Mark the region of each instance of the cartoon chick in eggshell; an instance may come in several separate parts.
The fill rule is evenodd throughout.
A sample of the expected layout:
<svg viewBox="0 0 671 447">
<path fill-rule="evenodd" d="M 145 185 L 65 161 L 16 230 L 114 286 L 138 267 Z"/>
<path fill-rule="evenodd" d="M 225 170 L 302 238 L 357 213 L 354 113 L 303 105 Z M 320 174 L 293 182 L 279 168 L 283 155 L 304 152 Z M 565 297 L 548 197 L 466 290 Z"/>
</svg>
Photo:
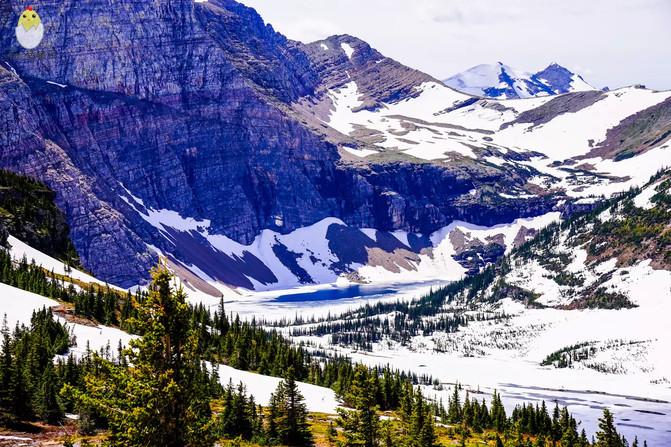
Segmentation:
<svg viewBox="0 0 671 447">
<path fill-rule="evenodd" d="M 44 27 L 38 14 L 29 5 L 24 12 L 20 16 L 16 30 L 16 36 L 18 41 L 21 46 L 27 49 L 34 49 L 40 44 L 44 36 Z"/>
</svg>

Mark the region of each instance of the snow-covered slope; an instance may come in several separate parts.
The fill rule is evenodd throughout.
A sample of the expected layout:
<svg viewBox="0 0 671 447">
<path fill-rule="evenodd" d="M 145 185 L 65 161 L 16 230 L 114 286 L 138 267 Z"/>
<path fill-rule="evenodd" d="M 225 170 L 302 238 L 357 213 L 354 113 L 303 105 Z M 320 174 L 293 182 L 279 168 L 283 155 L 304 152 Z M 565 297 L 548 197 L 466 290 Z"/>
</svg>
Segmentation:
<svg viewBox="0 0 671 447">
<path fill-rule="evenodd" d="M 7 317 L 8 327 L 13 328 L 17 323 L 29 326 L 32 313 L 43 308 L 58 306 L 58 302 L 33 293 L 12 287 L 0 282 L 0 318 Z M 121 340 L 124 345 L 133 337 L 120 330 L 104 326 L 89 326 L 70 323 L 61 317 L 57 317 L 59 321 L 66 324 L 75 337 L 77 345 L 69 350 L 71 354 L 80 355 L 84 354 L 88 343 L 91 351 L 99 351 L 108 347 L 114 351 Z"/>
<path fill-rule="evenodd" d="M 275 392 L 278 385 L 282 379 L 274 377 L 266 376 L 250 372 L 238 370 L 224 365 L 218 365 L 218 372 L 222 385 L 226 386 L 230 381 L 235 385 L 242 383 L 246 386 L 247 392 L 253 396 L 256 404 L 267 406 L 270 401 L 270 395 Z M 305 398 L 305 402 L 309 412 L 314 412 L 332 414 L 336 414 L 337 409 L 340 405 L 333 390 L 326 388 L 302 382 L 297 382 L 298 389 Z"/>
<path fill-rule="evenodd" d="M 481 70 L 482 80 L 506 71 L 511 79 L 530 79 L 547 90 L 549 96 L 510 100 L 478 99 L 452 89 L 439 82 L 420 77 L 403 87 L 409 91 L 382 96 L 371 76 L 376 65 L 371 61 L 362 72 L 358 67 L 364 48 L 352 41 L 357 50 L 351 58 L 337 56 L 349 71 L 345 78 L 339 71 L 331 86 L 309 100 L 293 105 L 302 116 L 318 122 L 326 137 L 338 140 L 343 164 L 358 166 L 382 166 L 371 171 L 376 172 L 390 164 L 407 163 L 423 168 L 432 164 L 465 177 L 480 176 L 491 179 L 458 192 L 454 221 L 474 221 L 460 216 L 466 205 L 490 209 L 501 204 L 519 209 L 537 209 L 537 216 L 553 211 L 567 213 L 634 186 L 640 186 L 661 167 L 671 165 L 667 126 L 661 124 L 650 139 L 645 124 L 671 108 L 671 93 L 632 87 L 606 92 L 593 90 L 570 72 L 555 64 L 532 76 L 499 65 L 496 72 Z M 444 231 L 435 226 L 425 234 L 404 234 L 416 244 L 388 244 L 387 230 L 381 243 L 367 235 L 374 231 L 364 224 L 328 217 L 288 234 L 264 229 L 250 245 L 243 245 L 217 233 L 207 220 L 198 221 L 168 209 L 153 210 L 127 190 L 126 202 L 180 253 L 172 258 L 179 275 L 194 288 L 212 296 L 235 293 L 234 289 L 261 290 L 290 288 L 308 284 L 332 284 L 344 279 L 358 280 L 413 281 L 423 275 L 436 276 L 439 264 L 446 278 L 460 277 L 464 270 L 454 268 L 454 261 L 444 262 L 435 255 L 437 244 L 431 233 Z M 385 192 L 386 207 L 407 211 L 407 198 L 393 190 Z M 327 57 L 331 53 L 317 46 L 314 51 Z M 552 205 L 538 206 L 537 199 L 550 200 Z M 517 215 L 507 219 L 499 218 L 492 223 L 511 222 Z M 520 96 L 533 96 L 529 86 Z M 275 216 L 278 228 L 282 226 L 282 216 Z M 504 186 L 503 175 L 512 179 Z M 375 185 L 383 191 L 387 185 Z"/>
<path fill-rule="evenodd" d="M 29 326 L 34 311 L 59 306 L 59 302 L 48 298 L 0 283 L 0 322 L 6 318 L 9 329 L 13 328 L 17 323 Z M 134 337 L 118 329 L 100 325 L 95 326 L 72 323 L 59 316 L 55 317 L 65 325 L 74 337 L 76 345 L 70 348 L 66 355 L 83 356 L 86 352 L 87 345 L 92 351 L 100 352 L 109 348 L 111 352 L 115 352 L 119 343 L 125 346 Z M 257 403 L 267 405 L 271 394 L 275 391 L 280 379 L 239 370 L 219 364 L 218 369 L 221 385 L 227 385 L 231 379 L 235 385 L 242 382 L 250 394 L 254 396 Z M 306 399 L 308 410 L 313 412 L 334 413 L 339 405 L 333 390 L 326 388 L 299 382 L 297 386 Z M 21 255 L 16 259 L 21 259 L 25 253 L 29 263 L 34 259 L 36 264 L 53 269 L 57 273 L 63 274 L 58 262 L 10 236 L 10 241 L 13 247 L 12 253 Z M 68 276 L 76 276 L 78 280 L 92 283 L 95 279 L 80 273 Z"/>
<path fill-rule="evenodd" d="M 25 258 L 30 262 L 34 260 L 37 265 L 42 267 L 47 270 L 59 275 L 64 275 L 70 278 L 86 283 L 93 283 L 101 285 L 106 285 L 106 283 L 97 279 L 90 275 L 75 269 L 70 268 L 62 262 L 35 249 L 10 234 L 8 238 L 9 250 L 12 257 L 19 260 Z"/>
<path fill-rule="evenodd" d="M 635 154 L 620 157 L 616 149 L 607 153 L 600 148 L 611 147 L 630 138 L 641 138 L 638 123 L 628 124 L 634 114 L 642 121 L 671 106 L 671 92 L 658 92 L 633 87 L 607 92 L 588 92 L 512 101 L 464 101 L 463 95 L 437 83 L 423 83 L 416 96 L 373 111 L 358 108 L 356 82 L 351 82 L 341 89 L 329 93 L 334 108 L 326 123 L 334 129 L 354 137 L 364 128 L 376 135 L 377 141 L 372 150 L 343 147 L 342 158 L 358 163 L 383 163 L 387 159 L 401 156 L 410 161 L 465 166 L 473 170 L 496 168 L 524 179 L 516 187 L 497 191 L 474 188 L 465 198 L 482 201 L 493 193 L 502 201 L 518 200 L 515 205 L 523 208 L 535 198 L 558 194 L 566 207 L 585 206 L 603 196 L 607 197 L 645 183 L 660 167 L 671 166 L 671 150 L 663 135 L 655 142 L 645 139 L 647 145 L 634 146 Z M 332 244 L 338 244 L 332 229 L 345 224 L 338 219 L 330 218 L 285 235 L 269 230 L 263 231 L 249 247 L 210 232 L 208 221 L 195 221 L 168 210 L 154 210 L 144 207 L 140 199 L 127 200 L 140 215 L 172 243 L 182 247 L 182 266 L 203 281 L 257 290 L 283 288 L 312 283 L 333 283 L 343 274 L 358 272 L 367 280 L 381 275 L 367 275 L 365 266 L 371 266 L 371 256 L 357 257 L 335 253 Z M 370 249 L 378 246 L 389 259 L 400 246 L 382 247 L 360 233 L 373 230 L 350 228 L 361 237 L 349 240 L 353 247 L 370 255 Z M 407 268 L 392 259 L 384 264 L 384 278 L 390 280 L 389 273 L 400 273 L 394 280 L 403 281 L 408 270 L 423 271 L 415 266 Z M 437 246 L 430 234 L 414 234 L 412 240 L 431 240 L 431 244 L 422 243 L 410 248 L 410 255 L 418 261 L 422 250 Z M 189 246 L 204 241 L 212 249 L 191 255 Z M 215 285 L 208 293 L 217 296 L 223 289 Z M 339 232 L 336 238 L 346 241 L 348 233 Z M 463 273 L 449 269 L 443 274 L 450 276 Z M 429 261 L 429 270 L 437 265 Z M 627 132 L 633 136 L 620 137 Z"/>
<path fill-rule="evenodd" d="M 514 99 L 561 94 L 571 92 L 594 90 L 592 86 L 586 83 L 582 77 L 555 63 L 536 73 L 531 73 L 518 70 L 499 62 L 495 64 L 484 64 L 473 67 L 461 73 L 455 75 L 442 81 L 447 85 L 457 90 L 471 95 L 496 99 Z"/>
<path fill-rule="evenodd" d="M 249 245 L 243 245 L 223 236 L 209 233 L 209 222 L 182 218 L 176 213 L 164 210 L 138 209 L 139 214 L 153 225 L 159 233 L 169 240 L 184 243 L 186 238 L 196 239 L 211 249 L 214 255 L 203 259 L 196 256 L 189 258 L 191 262 L 181 263 L 169 256 L 176 271 L 191 291 L 206 300 L 210 297 L 238 298 L 240 291 L 227 285 L 226 281 L 231 279 L 230 266 L 223 261 L 238 262 L 238 276 L 233 278 L 240 284 L 247 282 L 249 286 L 240 288 L 258 291 L 287 289 L 316 284 L 347 284 L 351 282 L 411 282 L 437 280 L 456 280 L 468 273 L 472 273 L 532 236 L 539 229 L 560 218 L 560 212 L 551 212 L 541 216 L 488 227 L 457 221 L 431 234 L 379 231 L 369 228 L 354 228 L 335 218 L 327 218 L 313 225 L 285 234 L 266 229 Z M 241 267 L 243 260 L 247 261 L 249 268 Z M 157 249 L 159 256 L 164 254 Z"/>
<path fill-rule="evenodd" d="M 671 341 L 671 327 L 667 322 L 671 309 L 671 229 L 671 172 L 656 175 L 642 190 L 635 190 L 604 204 L 590 213 L 572 218 L 541 231 L 536 238 L 513 251 L 485 272 L 447 291 L 436 312 L 422 315 L 419 309 L 429 306 L 430 296 L 415 304 L 417 318 L 402 320 L 409 326 L 420 321 L 427 325 L 455 316 L 480 316 L 480 321 L 472 321 L 455 331 L 421 330 L 407 339 L 396 333 L 381 336 L 381 340 L 373 344 L 372 352 L 362 352 L 348 345 L 333 347 L 329 336 L 298 336 L 295 341 L 309 341 L 315 346 L 333 350 L 369 364 L 389 364 L 402 369 L 415 369 L 434 376 L 443 384 L 465 379 L 464 387 L 478 389 L 489 395 L 496 387 L 505 397 L 555 400 L 567 404 L 589 433 L 594 433 L 599 411 L 608 404 L 615 411 L 619 430 L 629 438 L 647 439 L 649 445 L 669 445 L 668 415 L 671 410 L 671 359 L 667 353 Z M 361 334 L 384 333 L 383 327 L 394 327 L 397 306 L 387 306 L 378 317 L 368 310 L 360 328 Z M 357 311 L 333 317 L 332 321 L 357 318 Z"/>
<path fill-rule="evenodd" d="M 417 96 L 372 111 L 358 109 L 356 82 L 351 82 L 344 87 L 330 93 L 334 110 L 325 122 L 338 131 L 356 137 L 364 128 L 375 135 L 377 151 L 357 153 L 355 158 L 379 162 L 391 154 L 402 154 L 410 158 L 436 162 L 484 162 L 515 171 L 537 172 L 540 177 L 529 186 L 533 193 L 539 193 L 537 186 L 545 190 L 560 190 L 571 196 L 609 195 L 643 183 L 659 168 L 670 164 L 671 154 L 663 138 L 645 154 L 615 161 L 612 157 L 599 153 L 599 147 L 612 145 L 609 133 L 623 127 L 626 120 L 637 113 L 645 116 L 648 110 L 662 105 L 671 96 L 671 92 L 659 92 L 632 87 L 606 92 L 583 92 L 559 96 L 510 101 L 465 100 L 452 90 L 437 83 L 426 83 L 419 88 Z"/>
</svg>

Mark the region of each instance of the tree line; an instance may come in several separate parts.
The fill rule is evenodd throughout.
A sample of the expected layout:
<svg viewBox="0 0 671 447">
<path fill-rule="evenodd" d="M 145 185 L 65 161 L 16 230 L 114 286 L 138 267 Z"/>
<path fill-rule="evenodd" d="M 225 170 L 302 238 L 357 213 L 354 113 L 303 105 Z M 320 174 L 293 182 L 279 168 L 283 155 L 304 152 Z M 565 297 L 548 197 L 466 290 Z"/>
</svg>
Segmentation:
<svg viewBox="0 0 671 447">
<path fill-rule="evenodd" d="M 78 413 L 82 433 L 91 433 L 96 429 L 108 429 L 110 445 L 136 445 L 141 442 L 156 445 L 210 445 L 219 437 L 248 439 L 265 445 L 310 445 L 312 437 L 306 433 L 306 411 L 295 385 L 298 380 L 333 388 L 351 410 L 342 410 L 328 431 L 328 438 L 337 446 L 386 445 L 420 447 L 436 445 L 436 420 L 454 426 L 455 433 L 466 440 L 471 432 L 494 430 L 507 442 L 513 439 L 527 442 L 533 437 L 559 442 L 564 438 L 583 443 L 585 436 L 576 432 L 577 423 L 563 408 L 549 424 L 544 403 L 540 410 L 531 406 L 517 408 L 509 418 L 496 392 L 491 407 L 467 397 L 462 405 L 457 389 L 445 408 L 442 403 L 429 401 L 413 384 L 431 385 L 434 380 L 385 367 L 367 368 L 342 357 L 322 358 L 292 345 L 277 332 L 267 332 L 254 321 L 248 322 L 226 315 L 223 301 L 214 313 L 200 306 L 187 306 L 183 290 L 171 288 L 171 274 L 162 268 L 153 271 L 154 281 L 147 293 L 120 294 L 116 312 L 120 325 L 143 337 L 132 341 L 128 349 L 120 346 L 114 352 L 109 348 L 77 358 L 72 356 L 53 358 L 65 353 L 74 341 L 64 324 L 57 321 L 50 310 L 35 311 L 30 327 L 18 326 L 12 331 L 4 327 L 0 374 L 0 399 L 3 415 L 18 422 L 38 418 L 52 423 L 61 419 L 65 411 Z M 221 387 L 216 368 L 207 364 L 225 363 L 240 369 L 253 370 L 284 378 L 266 409 L 257 407 L 242 385 Z M 399 421 L 381 421 L 380 411 L 394 411 Z M 13 267 L 25 274 L 33 270 L 25 261 Z M 36 288 L 41 277 L 37 275 L 25 283 Z M 212 401 L 221 403 L 221 409 L 214 415 L 210 406 Z M 137 409 L 154 408 L 159 412 L 150 414 Z M 577 446 L 590 444 L 568 443 Z"/>
</svg>

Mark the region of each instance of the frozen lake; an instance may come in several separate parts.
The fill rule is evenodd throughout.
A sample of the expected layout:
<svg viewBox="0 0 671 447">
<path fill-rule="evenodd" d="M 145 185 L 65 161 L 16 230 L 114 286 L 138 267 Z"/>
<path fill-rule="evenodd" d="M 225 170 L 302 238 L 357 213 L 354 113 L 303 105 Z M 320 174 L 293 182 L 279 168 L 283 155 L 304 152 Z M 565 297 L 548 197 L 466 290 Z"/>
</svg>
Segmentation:
<svg viewBox="0 0 671 447">
<path fill-rule="evenodd" d="M 236 296 L 227 296 L 225 304 L 227 311 L 240 314 L 241 318 L 262 318 L 266 320 L 273 321 L 285 318 L 292 318 L 299 314 L 304 318 L 325 316 L 329 314 L 334 315 L 368 304 L 372 305 L 381 302 L 387 302 L 399 300 L 410 300 L 421 297 L 432 289 L 436 289 L 448 283 L 447 281 L 439 281 L 434 280 L 421 282 L 360 284 L 340 286 L 333 284 L 301 287 L 293 289 L 257 292 L 250 292 Z M 215 310 L 218 305 L 219 299 L 205 300 L 198 296 L 197 302 L 202 302 Z"/>
<path fill-rule="evenodd" d="M 649 446 L 671 446 L 671 389 L 667 383 L 654 384 L 650 379 L 663 375 L 668 368 L 661 364 L 654 363 L 658 373 L 606 374 L 588 369 L 558 369 L 540 366 L 540 361 L 552 351 L 582 340 L 604 340 L 620 338 L 636 340 L 658 340 L 648 348 L 649 360 L 659 359 L 659 352 L 668 336 L 666 326 L 655 320 L 668 314 L 668 303 L 624 311 L 592 311 L 526 310 L 519 303 L 506 310 L 507 314 L 522 313 L 508 322 L 473 324 L 456 334 L 449 335 L 455 344 L 450 353 L 437 353 L 432 350 L 434 336 L 416 337 L 408 347 L 378 345 L 372 353 L 359 352 L 343 347 L 333 350 L 369 365 L 389 364 L 399 369 L 433 376 L 446 384 L 458 382 L 470 389 L 480 389 L 484 394 L 476 396 L 490 401 L 494 389 L 499 390 L 509 414 L 516 404 L 545 401 L 550 409 L 556 402 L 567 406 L 591 438 L 604 408 L 608 407 L 614 413 L 618 430 L 632 442 L 636 435 L 640 441 L 647 440 Z M 307 320 L 312 316 L 335 315 L 368 304 L 417 298 L 447 283 L 438 281 L 400 283 L 379 283 L 368 285 L 322 285 L 275 291 L 251 292 L 226 298 L 226 309 L 245 318 L 263 318 L 268 321 L 291 320 L 298 315 Z M 467 354 L 462 347 L 465 343 L 485 350 L 480 354 Z M 329 350 L 329 338 L 306 337 L 325 348 Z M 439 392 L 427 387 L 427 394 L 446 399 L 450 396 L 448 391 Z M 626 356 L 621 360 L 627 363 L 635 360 Z"/>
</svg>

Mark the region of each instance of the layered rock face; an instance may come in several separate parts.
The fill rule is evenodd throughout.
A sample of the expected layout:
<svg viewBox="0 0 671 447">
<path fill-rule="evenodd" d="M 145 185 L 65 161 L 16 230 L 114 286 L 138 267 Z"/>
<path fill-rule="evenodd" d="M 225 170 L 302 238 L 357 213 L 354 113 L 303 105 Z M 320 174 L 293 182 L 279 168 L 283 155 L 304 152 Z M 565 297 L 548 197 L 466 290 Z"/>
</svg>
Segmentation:
<svg viewBox="0 0 671 447">
<path fill-rule="evenodd" d="M 20 49 L 13 36 L 15 17 L 24 4 L 12 0 L 0 11 L 0 44 L 9 51 L 0 56 L 0 167 L 39 178 L 57 192 L 56 202 L 67 215 L 73 240 L 84 265 L 103 279 L 124 286 L 141 283 L 160 252 L 188 264 L 201 249 L 215 256 L 218 252 L 206 241 L 162 231 L 151 218 L 153 210 L 172 210 L 183 218 L 208 223 L 208 232 L 248 245 L 265 228 L 284 234 L 333 216 L 352 226 L 429 233 L 457 219 L 488 225 L 549 211 L 558 199 L 550 194 L 526 201 L 487 200 L 471 190 L 524 185 L 533 171 L 518 172 L 484 163 L 452 166 L 404 159 L 373 162 L 342 161 L 336 144 L 349 138 L 328 128 L 312 116 L 303 113 L 301 106 L 354 76 L 367 93 L 364 108 L 374 109 L 384 102 L 397 101 L 415 94 L 415 87 L 433 79 L 382 56 L 365 43 L 343 35 L 324 43 L 354 51 L 321 55 L 321 44 L 303 45 L 280 36 L 251 9 L 230 0 L 195 3 L 191 0 L 151 1 L 43 1 L 34 3 L 45 25 L 45 38 L 37 53 Z M 256 260 L 242 257 L 225 266 L 232 271 L 262 270 Z"/>
<path fill-rule="evenodd" d="M 287 40 L 264 25 L 259 17 L 237 3 L 149 2 L 116 2 L 94 1 L 83 8 L 75 2 L 45 2 L 39 6 L 48 28 L 44 46 L 51 57 L 43 59 L 13 58 L 8 61 L 22 79 L 3 70 L 2 75 L 18 89 L 13 98 L 5 98 L 18 113 L 3 116 L 2 166 L 41 178 L 58 192 L 58 203 L 68 215 L 73 231 L 73 238 L 86 265 L 108 280 L 128 286 L 144 276 L 155 255 L 142 242 L 149 242 L 169 252 L 168 244 L 127 205 L 128 192 L 142 199 L 146 207 L 175 210 L 183 216 L 211 219 L 214 230 L 248 243 L 261 228 L 274 227 L 280 215 L 283 227 L 288 230 L 333 214 L 334 204 L 321 191 L 323 179 L 334 178 L 336 151 L 294 120 L 287 117 L 273 102 L 293 99 L 309 90 L 309 74 L 302 86 L 301 61 L 294 57 Z M 252 60 L 239 50 L 244 46 L 257 60 Z M 12 42 L 8 32 L 3 31 L 2 42 Z M 10 86 L 2 89 L 3 96 L 12 91 Z M 63 89 L 45 80 L 68 86 Z M 8 15 L 2 21 L 8 23 L 14 18 Z"/>
</svg>

